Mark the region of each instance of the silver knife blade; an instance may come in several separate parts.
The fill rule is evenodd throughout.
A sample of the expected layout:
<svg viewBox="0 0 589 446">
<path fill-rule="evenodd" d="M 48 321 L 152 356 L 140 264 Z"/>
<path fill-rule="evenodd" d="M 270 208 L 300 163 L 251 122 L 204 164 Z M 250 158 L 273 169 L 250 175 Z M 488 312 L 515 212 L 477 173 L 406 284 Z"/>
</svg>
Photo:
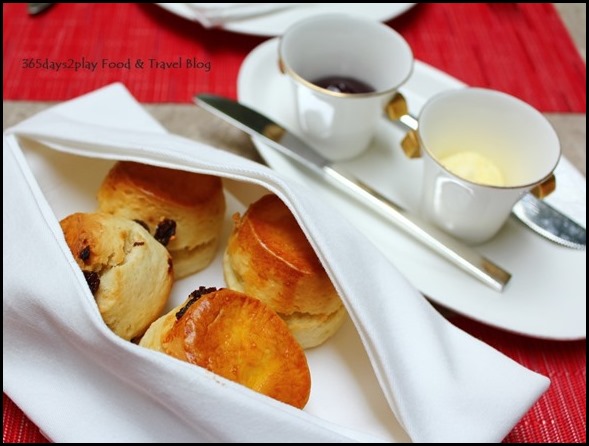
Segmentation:
<svg viewBox="0 0 589 446">
<path fill-rule="evenodd" d="M 44 11 L 48 8 L 54 4 L 52 3 L 28 3 L 27 9 L 29 14 L 31 15 L 35 15 L 40 13 Z"/>
<path fill-rule="evenodd" d="M 520 221 L 548 239 L 565 246 L 576 249 L 586 250 L 586 229 L 555 209 L 543 200 L 541 200 L 528 193 L 513 207 L 512 212 Z"/>
<path fill-rule="evenodd" d="M 348 193 L 362 204 L 369 207 L 385 217 L 396 226 L 480 281 L 500 293 L 511 278 L 511 274 L 474 250 L 436 228 L 409 214 L 390 200 L 352 176 L 351 174 L 333 166 L 328 160 L 316 152 L 312 147 L 280 125 L 258 112 L 235 101 L 215 95 L 199 94 L 194 98 L 197 105 L 251 135 L 261 139 L 264 143 L 327 179 L 332 183 Z"/>
</svg>

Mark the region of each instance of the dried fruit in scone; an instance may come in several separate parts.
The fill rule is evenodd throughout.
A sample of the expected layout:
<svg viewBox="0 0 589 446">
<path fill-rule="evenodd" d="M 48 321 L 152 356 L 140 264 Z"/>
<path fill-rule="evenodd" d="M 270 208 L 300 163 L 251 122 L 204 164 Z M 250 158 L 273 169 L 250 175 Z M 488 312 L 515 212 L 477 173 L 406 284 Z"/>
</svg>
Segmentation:
<svg viewBox="0 0 589 446">
<path fill-rule="evenodd" d="M 97 194 L 99 210 L 138 221 L 157 239 L 166 246 L 173 259 L 176 280 L 204 269 L 213 259 L 217 249 L 225 214 L 225 199 L 221 179 L 215 176 L 200 174 L 125 161 L 120 161 L 115 164 L 104 180 Z"/>
<path fill-rule="evenodd" d="M 131 220 L 103 213 L 75 213 L 63 219 L 60 223 L 67 243 L 77 264 L 82 270 L 105 323 L 115 333 L 128 341 L 142 335 L 152 322 L 161 314 L 169 296 L 174 278 L 172 260 L 167 250 L 148 233 L 142 226 Z"/>
</svg>

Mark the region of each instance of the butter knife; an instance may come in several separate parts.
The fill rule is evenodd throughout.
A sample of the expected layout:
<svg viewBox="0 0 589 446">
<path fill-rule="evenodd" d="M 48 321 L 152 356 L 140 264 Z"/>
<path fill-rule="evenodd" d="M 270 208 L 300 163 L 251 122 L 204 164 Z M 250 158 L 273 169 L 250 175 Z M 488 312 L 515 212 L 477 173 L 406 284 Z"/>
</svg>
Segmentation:
<svg viewBox="0 0 589 446">
<path fill-rule="evenodd" d="M 511 274 L 474 250 L 443 232 L 410 214 L 387 198 L 339 167 L 337 168 L 303 141 L 278 124 L 258 112 L 230 99 L 206 94 L 200 94 L 195 97 L 195 103 L 202 108 L 230 123 L 252 136 L 258 138 L 269 146 L 320 175 L 361 203 L 382 215 L 397 227 L 478 280 L 495 290 L 501 292 L 511 277 Z"/>
<path fill-rule="evenodd" d="M 576 249 L 586 250 L 586 229 L 575 222 L 552 207 L 543 200 L 539 199 L 529 193 L 513 206 L 512 212 L 520 221 L 542 236 L 561 245 Z"/>
</svg>

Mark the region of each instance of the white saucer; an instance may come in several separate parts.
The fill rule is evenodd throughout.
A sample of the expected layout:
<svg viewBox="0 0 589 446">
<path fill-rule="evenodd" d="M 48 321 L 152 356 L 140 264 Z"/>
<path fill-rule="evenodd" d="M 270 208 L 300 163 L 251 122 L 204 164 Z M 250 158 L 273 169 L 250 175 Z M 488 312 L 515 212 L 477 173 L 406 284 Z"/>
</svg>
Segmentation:
<svg viewBox="0 0 589 446">
<path fill-rule="evenodd" d="M 513 332 L 539 338 L 562 340 L 585 339 L 586 333 L 586 252 L 562 247 L 547 241 L 512 219 L 492 241 L 478 247 L 482 253 L 512 273 L 513 277 L 503 293 L 498 293 L 483 285 L 403 234 L 311 173 L 300 168 L 268 147 L 256 142 L 263 156 L 272 167 L 286 176 L 309 186 L 312 192 L 320 195 L 365 233 L 416 287 L 433 301 L 466 316 L 490 325 Z M 415 210 L 421 186 L 420 182 L 422 161 L 405 159 L 399 146 L 404 131 L 383 119 L 372 146 L 366 153 L 355 159 L 341 164 L 372 186 L 410 210 Z M 240 101 L 267 115 L 300 135 L 295 119 L 289 81 L 278 72 L 277 57 L 277 38 L 262 44 L 249 54 L 240 68 L 238 80 L 238 97 Z M 430 96 L 447 89 L 464 87 L 461 82 L 425 64 L 417 62 L 414 73 L 402 91 L 407 98 L 415 115 Z M 566 188 L 568 194 L 577 194 L 574 198 L 585 208 L 585 180 L 563 159 L 556 178 L 561 178 L 563 170 L 568 172 L 575 182 L 582 181 L 582 187 Z"/>
<path fill-rule="evenodd" d="M 306 6 L 293 8 L 267 15 L 227 23 L 221 29 L 238 33 L 265 36 L 279 36 L 291 25 L 298 21 L 317 14 L 330 13 L 347 13 L 352 15 L 364 17 L 380 21 L 386 21 L 401 15 L 415 5 L 415 3 L 317 3 Z M 155 3 L 159 6 L 174 14 L 193 21 L 197 21 L 197 16 L 188 4 L 178 3 Z M 200 2 L 193 5 L 205 5 Z"/>
</svg>

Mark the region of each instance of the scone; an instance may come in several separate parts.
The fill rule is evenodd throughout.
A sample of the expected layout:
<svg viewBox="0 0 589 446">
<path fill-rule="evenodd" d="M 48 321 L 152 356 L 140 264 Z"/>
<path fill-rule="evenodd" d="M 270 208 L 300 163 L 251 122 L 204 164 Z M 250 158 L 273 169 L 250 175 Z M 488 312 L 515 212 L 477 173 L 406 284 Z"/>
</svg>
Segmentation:
<svg viewBox="0 0 589 446">
<path fill-rule="evenodd" d="M 216 253 L 225 213 L 225 200 L 221 181 L 219 177 L 169 169 L 132 162 L 117 162 L 107 175 L 98 192 L 99 211 L 109 213 L 140 222 L 157 239 L 166 246 L 173 259 L 176 280 L 204 269 L 211 261 Z"/>
<path fill-rule="evenodd" d="M 232 290 L 201 287 L 190 295 L 185 302 L 154 322 L 140 341 L 141 346 L 163 352 L 184 361 L 200 366 L 261 393 L 298 408 L 303 408 L 309 399 L 311 381 L 306 356 L 282 319 L 262 302 L 246 295 Z"/>
<path fill-rule="evenodd" d="M 237 213 L 234 217 L 234 227 L 224 257 L 224 276 L 228 287 L 245 293 L 261 300 L 277 312 L 287 323 L 290 329 L 303 348 L 309 348 L 321 344 L 335 333 L 345 320 L 346 311 L 338 295 L 313 249 L 289 209 L 276 195 L 270 194 L 251 204 L 242 218 Z"/>
<path fill-rule="evenodd" d="M 173 271 L 172 260 L 166 249 L 159 243 L 140 225 L 130 220 L 103 213 L 76 213 L 67 217 L 60 222 L 67 243 L 78 265 L 83 272 L 105 323 L 114 333 L 127 340 L 131 340 L 143 334 L 152 322 L 161 314 L 169 296 L 173 281 Z"/>
</svg>

